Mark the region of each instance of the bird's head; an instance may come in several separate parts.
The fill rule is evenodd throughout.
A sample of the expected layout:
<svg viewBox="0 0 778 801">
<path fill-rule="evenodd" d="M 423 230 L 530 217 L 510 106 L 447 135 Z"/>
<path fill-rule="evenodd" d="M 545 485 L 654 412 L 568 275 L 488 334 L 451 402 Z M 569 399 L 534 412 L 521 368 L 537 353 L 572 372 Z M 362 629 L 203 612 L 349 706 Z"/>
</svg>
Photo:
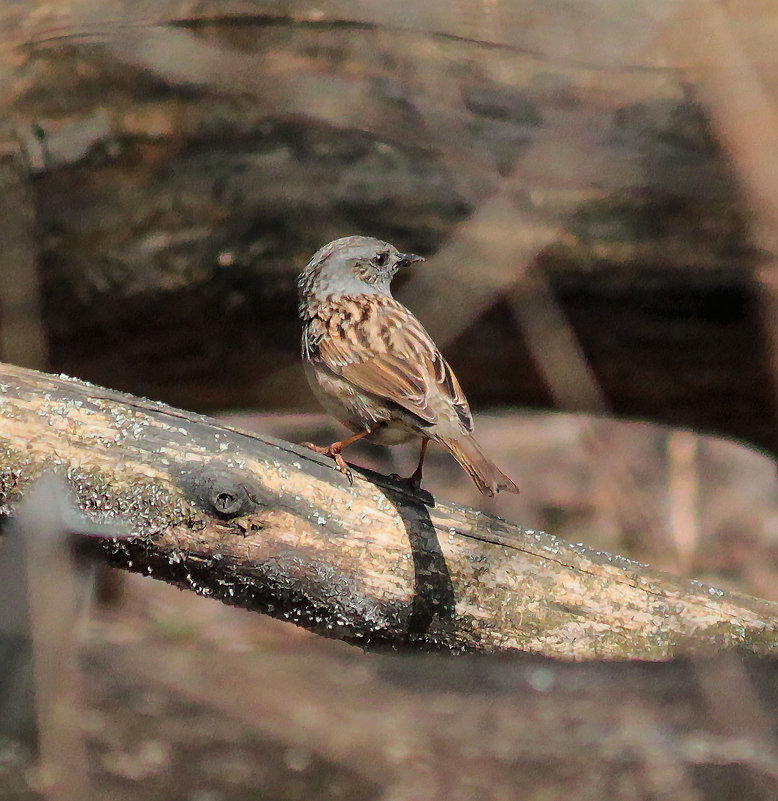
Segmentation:
<svg viewBox="0 0 778 801">
<path fill-rule="evenodd" d="M 379 294 L 391 296 L 390 287 L 391 281 L 398 269 L 423 260 L 422 256 L 400 252 L 391 244 L 370 237 L 352 236 L 332 241 L 316 252 L 298 279 L 298 286 L 301 302 L 311 298 L 322 299 L 328 296 Z"/>
</svg>

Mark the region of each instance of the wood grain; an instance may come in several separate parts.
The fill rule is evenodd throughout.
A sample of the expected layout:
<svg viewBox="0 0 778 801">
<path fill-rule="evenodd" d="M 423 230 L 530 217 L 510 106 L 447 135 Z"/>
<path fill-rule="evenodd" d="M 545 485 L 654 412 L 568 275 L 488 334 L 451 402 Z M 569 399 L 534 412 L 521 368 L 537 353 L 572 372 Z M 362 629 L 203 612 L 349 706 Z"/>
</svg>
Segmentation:
<svg viewBox="0 0 778 801">
<path fill-rule="evenodd" d="M 0 504 L 11 513 L 34 480 L 47 471 L 64 477 L 79 508 L 98 523 L 120 522 L 137 536 L 129 543 L 113 542 L 106 548 L 111 562 L 231 603 L 264 612 L 327 635 L 364 645 L 489 652 L 522 651 L 575 659 L 604 658 L 665 659 L 677 654 L 732 648 L 763 654 L 777 650 L 778 605 L 698 584 L 677 580 L 620 557 L 593 551 L 494 517 L 436 499 L 410 496 L 384 477 L 357 470 L 353 486 L 324 459 L 295 445 L 247 434 L 204 417 L 74 380 L 4 365 L 0 369 Z"/>
</svg>

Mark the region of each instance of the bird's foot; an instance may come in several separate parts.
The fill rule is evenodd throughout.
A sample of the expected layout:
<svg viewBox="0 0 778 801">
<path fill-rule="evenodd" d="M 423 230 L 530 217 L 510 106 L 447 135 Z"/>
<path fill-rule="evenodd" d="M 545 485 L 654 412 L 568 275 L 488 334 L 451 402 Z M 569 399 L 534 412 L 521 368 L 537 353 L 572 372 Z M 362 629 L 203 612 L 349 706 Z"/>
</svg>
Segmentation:
<svg viewBox="0 0 778 801">
<path fill-rule="evenodd" d="M 349 466 L 343 458 L 341 454 L 341 448 L 337 447 L 339 443 L 325 447 L 316 445 L 310 442 L 303 442 L 301 445 L 334 460 L 337 469 L 347 477 L 349 483 L 353 485 L 353 476 Z"/>
<path fill-rule="evenodd" d="M 391 480 L 401 485 L 415 495 L 419 495 L 421 492 L 421 473 L 415 473 L 408 477 L 403 477 L 396 473 L 392 473 L 387 477 Z"/>
</svg>

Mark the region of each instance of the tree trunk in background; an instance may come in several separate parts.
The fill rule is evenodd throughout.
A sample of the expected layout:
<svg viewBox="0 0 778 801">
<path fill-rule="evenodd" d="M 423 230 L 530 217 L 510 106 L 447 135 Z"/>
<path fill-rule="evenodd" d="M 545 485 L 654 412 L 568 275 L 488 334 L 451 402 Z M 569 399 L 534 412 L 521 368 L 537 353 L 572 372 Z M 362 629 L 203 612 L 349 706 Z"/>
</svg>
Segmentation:
<svg viewBox="0 0 778 801">
<path fill-rule="evenodd" d="M 52 369 L 192 408 L 297 408 L 310 402 L 297 361 L 294 278 L 314 250 L 331 238 L 357 232 L 377 235 L 433 257 L 400 293 L 441 341 L 474 405 L 552 405 L 552 392 L 515 315 L 526 269 L 541 270 L 610 408 L 618 414 L 723 433 L 775 451 L 773 387 L 754 271 L 762 262 L 749 231 L 750 210 L 694 90 L 697 63 L 668 64 L 656 38 L 684 4 L 631 4 L 629 9 L 601 0 L 580 7 L 457 4 L 405 4 L 389 18 L 379 4 L 239 3 L 156 3 L 151 15 L 144 4 L 115 0 L 105 3 L 19 4 L 0 8 L 4 47 L 0 64 L 6 154 L 24 150 L 41 274 L 43 315 Z M 518 242 L 499 264 L 484 250 L 453 247 L 462 223 L 477 221 L 476 241 Z M 734 18 L 750 34 L 751 55 L 769 73 L 772 44 L 752 12 Z M 489 200 L 499 194 L 513 215 L 489 215 Z M 450 263 L 449 253 L 467 253 L 467 264 Z"/>
</svg>

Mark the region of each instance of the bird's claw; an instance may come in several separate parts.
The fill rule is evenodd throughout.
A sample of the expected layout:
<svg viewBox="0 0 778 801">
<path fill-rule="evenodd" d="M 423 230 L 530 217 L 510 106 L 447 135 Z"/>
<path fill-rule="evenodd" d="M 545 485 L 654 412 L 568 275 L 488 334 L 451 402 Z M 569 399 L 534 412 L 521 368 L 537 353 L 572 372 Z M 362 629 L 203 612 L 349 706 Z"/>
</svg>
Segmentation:
<svg viewBox="0 0 778 801">
<path fill-rule="evenodd" d="M 353 474 L 345 460 L 343 458 L 339 450 L 336 450 L 331 447 L 325 447 L 316 445 L 310 442 L 303 442 L 301 445 L 334 460 L 337 470 L 345 475 L 351 485 L 353 485 Z"/>
<path fill-rule="evenodd" d="M 325 447 L 319 446 L 311 442 L 305 442 L 300 443 L 301 446 L 312 450 L 321 454 L 328 454 L 329 449 Z"/>
<path fill-rule="evenodd" d="M 409 477 L 403 477 L 396 473 L 393 473 L 388 476 L 389 479 L 406 487 L 412 494 L 419 495 L 421 490 L 421 477 L 414 474 Z"/>
<path fill-rule="evenodd" d="M 341 453 L 331 453 L 330 455 L 334 460 L 339 471 L 347 477 L 349 484 L 353 486 L 353 477 L 352 472 L 346 462 L 340 454 Z"/>
</svg>

